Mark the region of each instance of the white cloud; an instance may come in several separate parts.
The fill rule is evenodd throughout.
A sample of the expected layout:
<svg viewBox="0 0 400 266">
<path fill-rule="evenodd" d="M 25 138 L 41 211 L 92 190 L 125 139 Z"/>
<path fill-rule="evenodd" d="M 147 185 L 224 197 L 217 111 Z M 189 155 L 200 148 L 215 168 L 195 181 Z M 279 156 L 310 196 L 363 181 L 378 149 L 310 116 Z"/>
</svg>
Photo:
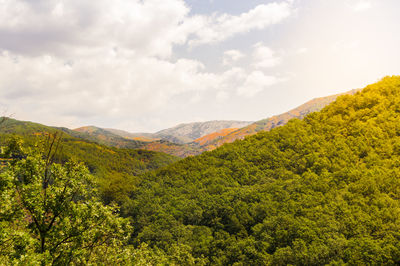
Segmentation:
<svg viewBox="0 0 400 266">
<path fill-rule="evenodd" d="M 223 41 L 237 34 L 244 33 L 257 29 L 260 30 L 265 28 L 271 25 L 279 23 L 291 15 L 292 11 L 291 1 L 277 3 L 275 2 L 267 4 L 259 5 L 246 13 L 237 16 L 229 15 L 230 14 L 215 15 L 211 17 L 202 17 L 201 21 L 203 25 L 194 31 L 195 37 L 188 43 L 192 45 L 208 44 Z"/>
<path fill-rule="evenodd" d="M 207 16 L 189 16 L 190 10 L 183 0 L 148 0 L 144 1 L 134 0 L 116 0 L 111 3 L 106 0 L 87 1 L 77 0 L 39 1 L 9 0 L 2 0 L 0 10 L 0 48 L 26 54 L 39 54 L 44 52 L 61 53 L 70 55 L 77 47 L 90 49 L 107 46 L 122 49 L 127 49 L 133 52 L 152 56 L 171 57 L 173 45 L 189 43 L 198 45 L 222 41 L 237 34 L 247 32 L 254 29 L 263 29 L 269 26 L 280 22 L 291 14 L 291 4 L 287 2 L 273 3 L 258 6 L 246 13 L 236 16 L 227 14 Z"/>
<path fill-rule="evenodd" d="M 310 49 L 303 47 L 302 48 L 298 48 L 295 53 L 296 54 L 304 54 L 310 51 L 308 50 Z"/>
<path fill-rule="evenodd" d="M 256 43 L 258 44 L 254 45 L 254 50 L 253 54 L 254 62 L 253 66 L 258 69 L 265 68 L 269 68 L 277 66 L 280 63 L 281 59 L 277 56 L 275 51 L 274 51 L 270 48 L 266 46 L 261 43 Z"/>
<path fill-rule="evenodd" d="M 212 73 L 205 71 L 203 64 L 195 60 L 181 59 L 173 63 L 158 58 L 135 56 L 126 57 L 122 51 L 105 51 L 100 58 L 91 58 L 77 59 L 71 62 L 49 55 L 26 57 L 7 52 L 3 52 L 0 56 L 0 81 L 2 85 L 0 92 L 0 97 L 7 107 L 12 107 L 12 111 L 25 118 L 51 124 L 55 121 L 61 121 L 60 125 L 76 127 L 82 119 L 93 121 L 100 118 L 109 119 L 116 116 L 120 120 L 128 120 L 165 109 L 173 97 L 186 93 L 193 95 L 190 102 L 195 104 L 214 91 L 218 102 L 223 102 L 227 100 L 235 93 L 241 96 L 252 97 L 277 81 L 274 77 L 265 75 L 258 71 L 248 73 L 244 68 L 235 67 L 221 73 Z M 23 110 L 32 110 L 28 114 Z"/>
<path fill-rule="evenodd" d="M 224 102 L 229 99 L 230 95 L 227 91 L 219 91 L 216 96 L 217 101 L 220 102 Z"/>
<path fill-rule="evenodd" d="M 121 49 L 127 49 L 144 55 L 167 57 L 171 55 L 173 45 L 184 43 L 189 33 L 181 25 L 187 17 L 190 10 L 182 0 L 152 0 L 140 1 L 116 0 L 112 2 L 105 0 L 88 1 L 76 0 L 41 1 L 2 0 L 0 11 L 0 44 L 1 48 L 26 54 L 39 54 L 45 52 L 51 52 L 56 54 L 69 55 L 79 48 L 117 47 Z"/>
<path fill-rule="evenodd" d="M 344 50 L 351 50 L 358 49 L 360 46 L 360 41 L 356 40 L 349 41 L 341 40 L 336 42 L 331 46 L 331 48 L 332 50 L 336 52 L 341 52 Z"/>
<path fill-rule="evenodd" d="M 8 107 L 13 113 L 40 122 L 52 124 L 57 120 L 62 125 L 78 126 L 85 117 L 88 121 L 119 118 L 115 123 L 127 124 L 123 122 L 155 111 L 163 110 L 175 96 L 187 93 L 194 95 L 191 102 L 196 102 L 202 99 L 203 93 L 213 92 L 219 100 L 227 99 L 240 87 L 246 86 L 250 91 L 259 91 L 260 84 L 254 89 L 247 79 L 247 72 L 240 68 L 234 68 L 222 73 L 208 72 L 200 61 L 174 57 L 174 47 L 181 45 L 197 45 L 224 41 L 230 37 L 256 29 L 262 29 L 280 22 L 291 14 L 291 5 L 289 1 L 256 6 L 249 11 L 235 16 L 227 14 L 217 15 L 191 15 L 190 10 L 183 0 L 115 0 L 111 2 L 107 0 L 45 0 L 37 1 L 15 0 L 0 0 L 0 73 L 0 104 Z M 240 51 L 230 50 L 223 55 L 226 63 L 240 60 L 244 56 Z"/>
<path fill-rule="evenodd" d="M 260 71 L 253 71 L 253 72 L 249 74 L 244 83 L 244 84 L 237 89 L 237 94 L 240 96 L 248 97 L 249 98 L 254 96 L 268 87 L 276 84 L 281 81 L 276 77 L 274 76 L 269 76 Z"/>
<path fill-rule="evenodd" d="M 114 116 L 125 117 L 132 113 L 139 115 L 165 107 L 173 96 L 188 92 L 192 92 L 214 89 L 214 85 L 218 82 L 215 74 L 204 72 L 202 64 L 192 60 L 181 59 L 174 63 L 155 58 L 141 57 L 135 58 L 135 65 L 123 57 L 110 59 L 110 56 L 104 55 L 102 59 L 82 60 L 77 60 L 70 64 L 61 59 L 52 57 L 48 55 L 35 57 L 21 57 L 6 52 L 0 58 L 0 81 L 1 85 L 0 96 L 10 107 L 17 106 L 31 107 L 38 117 L 57 112 L 61 120 L 76 116 L 83 117 Z"/>
<path fill-rule="evenodd" d="M 370 1 L 366 0 L 359 0 L 361 1 L 357 1 L 359 2 L 353 6 L 354 11 L 359 12 L 367 10 L 371 8 L 372 8 L 372 3 Z"/>
<path fill-rule="evenodd" d="M 226 66 L 230 65 L 239 60 L 243 58 L 245 55 L 241 52 L 237 50 L 229 50 L 224 52 L 223 61 L 223 65 L 227 65 Z"/>
</svg>

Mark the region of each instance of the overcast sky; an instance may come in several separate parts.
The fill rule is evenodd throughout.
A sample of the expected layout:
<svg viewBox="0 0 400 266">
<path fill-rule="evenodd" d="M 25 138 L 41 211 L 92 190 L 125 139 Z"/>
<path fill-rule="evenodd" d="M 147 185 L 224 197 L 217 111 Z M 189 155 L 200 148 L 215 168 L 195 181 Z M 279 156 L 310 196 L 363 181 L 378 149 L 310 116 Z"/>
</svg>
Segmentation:
<svg viewBox="0 0 400 266">
<path fill-rule="evenodd" d="M 399 0 L 191 0 L 0 0 L 0 110 L 5 110 L 15 118 L 71 128 L 87 125 L 116 128 L 136 132 L 152 132 L 184 122 L 215 120 L 245 120 L 254 121 L 287 111 L 313 98 L 360 88 L 385 76 L 400 74 Z"/>
</svg>

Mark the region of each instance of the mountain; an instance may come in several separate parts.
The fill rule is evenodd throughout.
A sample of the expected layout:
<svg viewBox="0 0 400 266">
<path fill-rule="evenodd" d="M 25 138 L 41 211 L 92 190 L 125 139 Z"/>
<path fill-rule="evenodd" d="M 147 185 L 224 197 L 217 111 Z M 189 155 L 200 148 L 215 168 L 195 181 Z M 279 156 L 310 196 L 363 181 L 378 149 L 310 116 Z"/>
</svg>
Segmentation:
<svg viewBox="0 0 400 266">
<path fill-rule="evenodd" d="M 321 109 L 328 104 L 336 99 L 340 94 L 326 97 L 316 98 L 286 113 L 252 123 L 244 121 L 212 121 L 183 124 L 154 133 L 132 133 L 121 130 L 113 129 L 106 129 L 93 126 L 88 126 L 79 128 L 72 130 L 65 128 L 56 128 L 71 136 L 111 147 L 134 149 L 140 149 L 165 153 L 182 158 L 200 154 L 205 151 L 212 150 L 226 143 L 232 142 L 238 139 L 242 139 L 247 136 L 255 134 L 260 131 L 270 130 L 272 128 L 286 124 L 291 118 L 301 118 L 310 113 Z M 353 90 L 345 94 L 353 94 L 358 90 Z M 30 125 L 27 127 L 32 129 L 37 126 Z M 24 130 L 24 125 L 21 129 Z"/>
<path fill-rule="evenodd" d="M 58 160 L 62 162 L 72 159 L 84 163 L 89 169 L 98 179 L 101 184 L 101 189 L 105 198 L 112 198 L 117 199 L 119 194 L 132 188 L 137 181 L 137 176 L 147 171 L 153 170 L 167 165 L 180 159 L 167 154 L 157 152 L 135 149 L 122 149 L 99 144 L 97 139 L 91 135 L 83 132 L 78 132 L 63 128 L 55 128 L 36 123 L 7 118 L 0 126 L 0 147 L 7 144 L 8 141 L 14 137 L 19 137 L 29 146 L 34 147 L 37 142 L 43 142 L 48 133 L 55 134 L 55 133 L 62 134 L 61 148 L 58 154 Z M 98 132 L 102 131 L 92 128 Z"/>
<path fill-rule="evenodd" d="M 162 152 L 183 158 L 189 156 L 201 154 L 202 152 L 212 150 L 226 143 L 230 143 L 254 134 L 261 131 L 267 131 L 278 126 L 284 125 L 294 118 L 301 119 L 308 114 L 320 110 L 327 105 L 335 100 L 338 96 L 347 94 L 351 95 L 360 90 L 351 90 L 349 92 L 313 99 L 298 107 L 285 113 L 255 122 L 237 121 L 212 121 L 183 124 L 154 133 L 130 133 L 125 131 L 114 129 L 104 129 L 91 126 L 80 128 L 74 130 L 91 135 L 92 140 L 96 140 L 102 144 L 119 147 L 138 148 L 154 151 Z"/>
<path fill-rule="evenodd" d="M 400 81 L 400 76 L 392 76 L 367 87 L 360 92 L 340 96 L 332 103 L 321 110 L 305 116 L 303 120 L 293 119 L 285 125 L 247 137 L 243 140 L 224 145 L 212 151 L 184 159 L 165 168 L 143 175 L 140 182 L 131 194 L 129 203 L 124 205 L 123 212 L 132 218 L 134 225 L 132 240 L 136 244 L 145 243 L 171 254 L 177 249 L 189 252 L 192 256 L 209 265 L 400 265 Z"/>
<path fill-rule="evenodd" d="M 105 129 L 93 126 L 88 126 L 71 130 L 76 133 L 71 133 L 71 134 L 81 138 L 91 140 L 103 145 L 106 145 L 111 147 L 135 149 L 141 149 L 151 151 L 167 153 L 168 154 L 179 157 L 185 157 L 197 154 L 199 151 L 190 145 L 173 143 L 166 140 L 162 140 L 153 138 L 148 134 L 146 139 L 145 135 L 138 135 L 120 130 L 110 129 Z"/>
<path fill-rule="evenodd" d="M 207 141 L 201 141 L 202 150 L 211 150 L 224 144 L 234 142 L 235 140 L 242 139 L 247 136 L 253 135 L 261 131 L 268 131 L 276 127 L 284 125 L 288 123 L 291 119 L 296 118 L 302 119 L 304 117 L 308 114 L 320 110 L 327 105 L 336 100 L 337 97 L 343 95 L 347 94 L 352 95 L 360 90 L 355 89 L 348 92 L 340 94 L 333 95 L 325 97 L 316 98 L 305 103 L 296 108 L 289 111 L 285 113 L 255 122 L 249 125 L 233 131 L 225 131 L 224 134 L 212 134 L 208 136 L 204 136 L 203 139 L 207 139 Z"/>
<path fill-rule="evenodd" d="M 171 142 L 183 144 L 192 142 L 197 139 L 204 136 L 226 128 L 239 128 L 244 127 L 252 123 L 247 121 L 209 121 L 205 122 L 200 122 L 181 124 L 174 127 L 156 132 L 154 136 Z"/>
<path fill-rule="evenodd" d="M 104 130 L 106 130 L 114 134 L 124 138 L 131 139 L 139 141 L 149 142 L 154 141 L 161 140 L 155 136 L 154 135 L 153 133 L 131 133 L 126 131 L 115 129 L 107 128 Z"/>
<path fill-rule="evenodd" d="M 132 133 L 116 129 L 105 129 L 93 126 L 88 126 L 75 129 L 72 131 L 86 134 L 81 137 L 95 141 L 101 144 L 114 147 L 140 149 L 162 152 L 179 157 L 185 157 L 199 154 L 201 151 L 197 143 L 193 141 L 215 131 L 221 130 L 225 131 L 231 131 L 230 127 L 237 128 L 248 125 L 252 122 L 238 121 L 209 121 L 207 122 L 200 122 L 183 124 L 154 133 Z"/>
<path fill-rule="evenodd" d="M 179 144 L 187 144 L 192 142 L 197 139 L 209 134 L 211 134 L 217 131 L 229 128 L 240 128 L 248 125 L 252 123 L 247 121 L 214 121 L 200 122 L 188 123 L 180 124 L 174 127 L 162 130 L 155 133 L 131 133 L 126 131 L 115 129 L 109 129 L 111 128 L 103 129 L 124 138 L 148 142 L 160 140 L 168 141 L 172 143 Z"/>
<path fill-rule="evenodd" d="M 236 131 L 240 129 L 236 128 L 226 128 L 221 130 L 220 130 L 204 136 L 197 139 L 193 141 L 195 143 L 201 146 L 203 146 L 208 145 L 213 142 L 217 139 L 219 139 L 228 135 L 231 133 Z"/>
<path fill-rule="evenodd" d="M 99 143 L 105 145 L 121 148 L 126 148 L 137 149 L 142 147 L 144 143 L 141 141 L 125 138 L 111 132 L 111 131 L 97 127 L 93 126 L 86 126 L 88 127 L 83 127 L 72 130 L 75 132 L 85 133 L 86 135 L 85 136 L 89 135 L 91 136 L 91 140 L 94 140 Z"/>
</svg>

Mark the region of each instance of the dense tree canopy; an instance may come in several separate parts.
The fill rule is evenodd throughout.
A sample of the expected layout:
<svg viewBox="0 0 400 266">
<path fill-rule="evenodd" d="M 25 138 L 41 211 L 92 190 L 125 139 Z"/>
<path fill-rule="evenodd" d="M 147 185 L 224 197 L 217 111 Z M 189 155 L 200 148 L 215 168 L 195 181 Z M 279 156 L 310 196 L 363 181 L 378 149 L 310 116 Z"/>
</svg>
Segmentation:
<svg viewBox="0 0 400 266">
<path fill-rule="evenodd" d="M 79 264 L 117 262 L 124 259 L 122 249 L 131 230 L 127 219 L 120 218 L 116 215 L 117 207 L 103 206 L 96 194 L 96 190 L 93 186 L 92 177 L 83 165 L 72 162 L 61 165 L 53 162 L 57 144 L 54 139 L 44 151 L 39 147 L 30 151 L 24 151 L 18 142 L 12 142 L 7 152 L 12 158 L 8 167 L 1 172 L 0 195 L 0 218 L 1 250 L 0 259 L 1 263 L 35 263 L 65 265 L 70 263 Z M 15 159 L 12 155 L 16 153 L 23 154 L 23 158 Z"/>
<path fill-rule="evenodd" d="M 8 145 L 2 151 L 4 158 L 0 167 L 0 264 L 49 263 L 163 265 L 329 265 L 400 264 L 400 77 L 386 77 L 353 96 L 342 96 L 321 111 L 308 115 L 302 120 L 292 120 L 286 125 L 221 147 L 211 152 L 185 159 L 158 170 L 148 172 L 157 155 L 139 151 L 116 149 L 68 138 L 63 141 L 63 149 L 58 156 L 41 152 L 40 146 L 27 150 L 18 139 L 7 140 Z M 83 159 L 94 178 L 84 166 L 69 158 Z M 154 169 L 167 161 L 160 157 Z M 98 188 L 102 193 L 104 205 L 99 202 Z M 120 203 L 120 219 L 115 202 Z"/>
<path fill-rule="evenodd" d="M 282 265 L 286 264 L 307 265 L 336 264 L 400 264 L 400 77 L 388 77 L 353 96 L 343 96 L 320 112 L 310 114 L 303 120 L 293 120 L 286 125 L 224 146 L 214 151 L 181 161 L 154 173 L 145 174 L 130 200 L 124 203 L 123 208 L 125 215 L 133 217 L 134 227 L 133 243 L 143 242 L 171 253 L 171 245 L 178 243 L 188 249 L 195 258 L 202 258 L 204 263 L 212 264 L 260 265 L 267 264 Z"/>
<path fill-rule="evenodd" d="M 72 136 L 67 133 L 54 128 L 30 122 L 25 122 L 12 119 L 7 119 L 4 123 L 0 125 L 0 148 L 10 147 L 10 144 L 16 141 L 16 137 L 21 141 L 23 141 L 25 146 L 35 147 L 36 143 L 40 142 L 47 138 L 51 134 L 58 134 L 61 138 L 60 148 L 57 153 L 55 160 L 59 163 L 63 163 L 72 160 L 83 163 L 96 178 L 95 181 L 99 186 L 102 197 L 107 204 L 113 201 L 119 202 L 124 199 L 135 186 L 138 180 L 137 176 L 147 171 L 153 170 L 167 165 L 180 159 L 164 153 L 132 149 L 123 149 L 101 145 L 95 142 Z"/>
<path fill-rule="evenodd" d="M 8 139 L 7 145 L 2 147 L 0 155 L 0 265 L 7 265 L 162 265 L 171 265 L 194 264 L 201 260 L 195 259 L 187 249 L 177 244 L 172 245 L 173 251 L 167 254 L 162 249 L 150 248 L 145 244 L 139 244 L 135 249 L 128 243 L 132 230 L 129 220 L 119 217 L 119 208 L 113 203 L 125 201 L 132 189 L 131 179 L 123 179 L 124 174 L 129 177 L 129 172 L 105 172 L 104 176 L 99 175 L 93 176 L 84 165 L 73 160 L 64 161 L 62 147 L 66 143 L 56 136 L 51 134 L 46 137 L 39 138 L 35 145 L 27 145 L 21 136 Z M 146 164 L 152 164 L 156 167 L 155 153 L 143 151 L 143 155 L 148 156 Z M 122 151 L 115 149 L 115 157 L 109 156 L 110 159 L 116 160 Z M 89 143 L 89 147 L 96 148 L 103 147 Z M 111 162 L 104 162 L 106 170 Z M 136 151 L 124 150 L 134 155 Z M 135 165 L 127 166 L 134 169 Z M 110 204 L 104 205 L 104 201 Z"/>
</svg>

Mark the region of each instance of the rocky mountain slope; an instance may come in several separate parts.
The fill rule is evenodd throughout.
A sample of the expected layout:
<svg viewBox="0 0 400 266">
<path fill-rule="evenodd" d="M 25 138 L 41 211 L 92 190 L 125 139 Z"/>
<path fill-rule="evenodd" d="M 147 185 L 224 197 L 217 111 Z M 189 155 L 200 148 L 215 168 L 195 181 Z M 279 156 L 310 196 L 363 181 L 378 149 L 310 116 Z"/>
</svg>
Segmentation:
<svg viewBox="0 0 400 266">
<path fill-rule="evenodd" d="M 204 136 L 226 128 L 239 128 L 244 127 L 252 123 L 248 121 L 208 121 L 206 122 L 200 122 L 181 124 L 171 128 L 159 131 L 154 134 L 156 137 L 176 143 L 188 143 L 192 142 L 197 139 Z"/>
<path fill-rule="evenodd" d="M 185 157 L 198 154 L 198 150 L 191 146 L 193 145 L 179 144 L 173 143 L 169 141 L 160 139 L 152 138 L 149 136 L 145 139 L 147 137 L 142 136 L 140 137 L 133 133 L 126 132 L 121 130 L 109 129 L 105 129 L 93 126 L 87 126 L 72 130 L 73 132 L 83 134 L 75 136 L 91 140 L 101 144 L 113 147 L 121 148 L 125 148 L 140 149 L 151 151 L 161 152 L 180 157 Z"/>
<path fill-rule="evenodd" d="M 348 94 L 351 95 L 355 94 L 359 90 L 355 89 L 348 92 L 340 94 L 333 95 L 325 97 L 316 98 L 305 103 L 294 109 L 282 114 L 258 121 L 249 125 L 228 133 L 229 134 L 221 135 L 215 134 L 214 137 L 212 135 L 208 136 L 204 136 L 203 139 L 207 139 L 207 141 L 202 141 L 202 150 L 211 150 L 222 145 L 226 143 L 230 143 L 236 140 L 245 138 L 247 136 L 253 135 L 261 131 L 268 131 L 276 127 L 284 125 L 289 121 L 294 118 L 302 119 L 304 117 L 308 114 L 320 110 L 335 100 L 339 96 Z"/>
<path fill-rule="evenodd" d="M 109 128 L 107 128 L 103 130 L 105 130 L 110 132 L 121 137 L 134 140 L 147 142 L 159 140 L 161 139 L 159 138 L 152 133 L 133 133 L 122 130 Z"/>
<path fill-rule="evenodd" d="M 307 102 L 294 109 L 282 114 L 278 115 L 252 123 L 244 121 L 217 121 L 199 122 L 183 124 L 154 133 L 132 133 L 121 130 L 113 129 L 105 129 L 91 126 L 79 128 L 73 131 L 83 133 L 86 139 L 88 134 L 91 139 L 96 141 L 102 144 L 116 147 L 137 148 L 153 151 L 157 151 L 181 157 L 185 157 L 199 154 L 205 151 L 212 150 L 226 143 L 230 143 L 236 140 L 243 139 L 247 136 L 253 135 L 261 131 L 268 131 L 276 127 L 284 125 L 290 120 L 294 118 L 301 119 L 308 114 L 320 110 L 335 100 L 338 96 L 346 94 L 352 95 L 360 90 L 353 90 L 348 92 L 314 99 Z"/>
</svg>

